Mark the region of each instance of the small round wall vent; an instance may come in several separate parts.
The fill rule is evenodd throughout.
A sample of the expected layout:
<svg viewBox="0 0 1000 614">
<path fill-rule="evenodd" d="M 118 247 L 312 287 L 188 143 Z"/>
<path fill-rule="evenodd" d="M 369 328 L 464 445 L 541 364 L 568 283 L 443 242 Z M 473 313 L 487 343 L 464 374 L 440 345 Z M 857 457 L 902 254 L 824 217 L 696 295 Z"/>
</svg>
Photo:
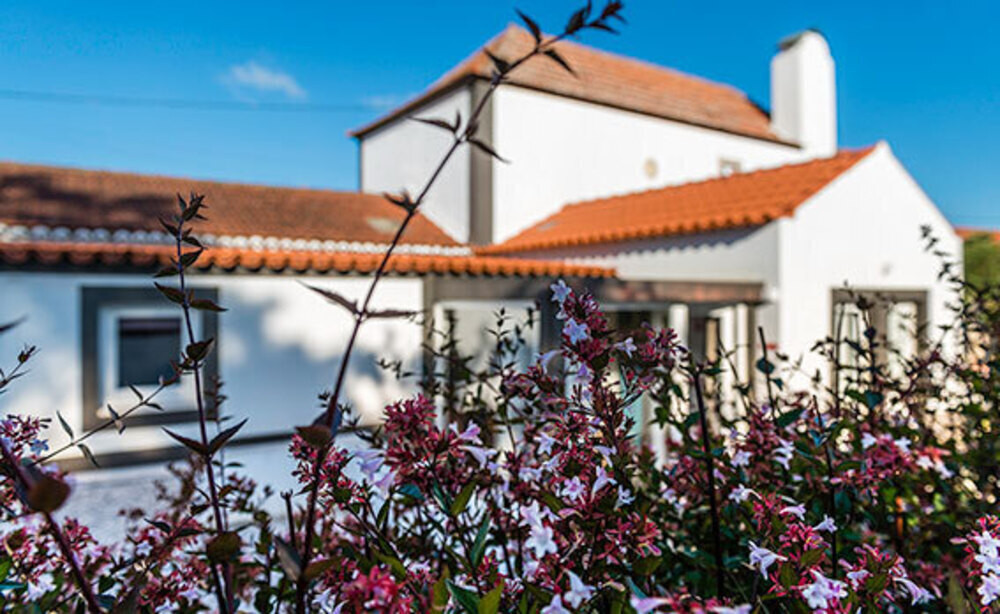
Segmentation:
<svg viewBox="0 0 1000 614">
<path fill-rule="evenodd" d="M 658 165 L 656 161 L 652 158 L 647 158 L 643 165 L 643 171 L 645 175 L 648 179 L 653 179 L 657 177 L 658 171 Z"/>
</svg>

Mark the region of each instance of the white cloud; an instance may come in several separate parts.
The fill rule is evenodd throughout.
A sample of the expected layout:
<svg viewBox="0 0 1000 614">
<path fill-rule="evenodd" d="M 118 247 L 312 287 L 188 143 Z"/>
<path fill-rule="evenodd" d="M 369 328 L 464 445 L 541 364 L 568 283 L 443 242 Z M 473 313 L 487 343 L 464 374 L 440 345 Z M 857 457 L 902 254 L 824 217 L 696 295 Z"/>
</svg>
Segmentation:
<svg viewBox="0 0 1000 614">
<path fill-rule="evenodd" d="M 291 99 L 304 99 L 307 93 L 292 75 L 279 69 L 269 68 L 251 60 L 241 64 L 233 65 L 225 75 L 224 81 L 234 86 L 252 89 L 263 92 L 279 92 Z"/>
</svg>

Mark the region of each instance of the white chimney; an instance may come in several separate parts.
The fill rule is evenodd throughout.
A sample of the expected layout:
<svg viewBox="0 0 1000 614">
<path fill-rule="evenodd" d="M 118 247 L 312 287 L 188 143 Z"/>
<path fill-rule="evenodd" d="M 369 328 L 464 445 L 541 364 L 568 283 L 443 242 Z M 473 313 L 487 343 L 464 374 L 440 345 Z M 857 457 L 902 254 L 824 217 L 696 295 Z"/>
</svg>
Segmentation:
<svg viewBox="0 0 1000 614">
<path fill-rule="evenodd" d="M 807 30 L 782 40 L 779 44 L 779 51 L 771 61 L 771 127 L 778 136 L 801 145 L 808 157 L 826 157 L 834 155 L 837 150 L 837 132 L 835 66 L 826 38 L 816 30 Z"/>
</svg>

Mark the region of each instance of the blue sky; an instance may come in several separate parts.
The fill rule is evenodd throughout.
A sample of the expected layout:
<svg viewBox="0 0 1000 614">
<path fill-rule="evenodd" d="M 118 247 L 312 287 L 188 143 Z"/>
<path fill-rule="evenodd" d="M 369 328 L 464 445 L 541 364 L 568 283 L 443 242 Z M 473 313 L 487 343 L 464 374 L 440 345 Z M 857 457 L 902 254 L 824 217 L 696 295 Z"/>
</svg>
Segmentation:
<svg viewBox="0 0 1000 614">
<path fill-rule="evenodd" d="M 175 0 L 169 3 L 6 0 L 0 6 L 0 159 L 287 185 L 356 189 L 357 185 L 356 146 L 345 133 L 421 89 L 513 20 L 516 5 L 553 31 L 578 3 L 570 0 L 485 1 L 237 2 Z M 626 2 L 627 25 L 620 37 L 588 32 L 583 42 L 735 85 L 766 106 L 768 98 L 768 63 L 779 38 L 806 27 L 819 27 L 829 38 L 837 64 L 841 145 L 859 147 L 885 138 L 922 186 L 955 224 L 1000 227 L 1000 47 L 995 39 L 1000 3 L 983 1 L 951 3 L 917 1 L 764 2 L 633 0 Z M 250 104 L 241 109 L 216 110 L 17 99 L 26 92 Z M 264 111 L 268 103 L 279 103 L 291 111 Z"/>
</svg>

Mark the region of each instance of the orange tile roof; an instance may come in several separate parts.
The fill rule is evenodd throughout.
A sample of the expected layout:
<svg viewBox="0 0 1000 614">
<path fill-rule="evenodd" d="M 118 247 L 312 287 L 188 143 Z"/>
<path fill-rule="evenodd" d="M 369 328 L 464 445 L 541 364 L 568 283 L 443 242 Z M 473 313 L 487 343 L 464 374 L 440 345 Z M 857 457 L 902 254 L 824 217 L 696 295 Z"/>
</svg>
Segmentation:
<svg viewBox="0 0 1000 614">
<path fill-rule="evenodd" d="M 208 220 L 197 225 L 199 234 L 275 237 L 293 239 L 386 243 L 390 241 L 404 212 L 378 195 L 315 189 L 291 188 L 197 180 L 181 178 L 0 162 L 0 224 L 116 230 L 161 230 L 157 219 L 177 213 L 177 193 L 186 196 L 192 191 L 205 194 Z M 403 243 L 454 246 L 456 242 L 421 214 L 410 223 Z"/>
<path fill-rule="evenodd" d="M 609 53 L 570 41 L 561 41 L 555 47 L 575 72 L 575 76 L 547 58 L 534 58 L 511 73 L 509 83 L 554 94 L 761 139 L 784 142 L 772 132 L 768 114 L 736 88 L 642 61 Z M 415 99 L 371 123 L 352 132 L 352 136 L 361 137 L 389 122 L 413 112 L 430 100 L 473 78 L 490 79 L 492 70 L 491 61 L 481 49 L 447 73 Z M 496 56 L 509 60 L 522 56 L 533 48 L 534 40 L 531 34 L 519 26 L 511 25 L 486 45 Z"/>
<path fill-rule="evenodd" d="M 16 266 L 33 263 L 49 266 L 128 266 L 153 268 L 167 265 L 175 252 L 173 246 L 102 243 L 44 242 L 0 242 L 0 263 Z M 570 264 L 556 261 L 480 256 L 460 256 L 400 254 L 391 258 L 388 270 L 395 274 L 425 274 L 499 277 L 613 277 L 613 268 Z M 205 270 L 214 269 L 227 271 L 240 270 L 305 273 L 371 273 L 377 268 L 382 254 L 275 250 L 260 251 L 230 248 L 208 248 L 198 261 L 197 268 Z"/>
<path fill-rule="evenodd" d="M 478 249 L 479 254 L 509 253 L 603 243 L 609 243 L 670 235 L 686 234 L 730 228 L 758 226 L 780 217 L 791 215 L 797 207 L 873 150 L 873 148 L 845 151 L 829 158 L 658 189 L 567 205 L 546 219 L 502 243 Z"/>
<path fill-rule="evenodd" d="M 954 230 L 961 239 L 966 240 L 972 237 L 983 235 L 990 236 L 995 241 L 1000 242 L 1000 230 L 965 227 L 959 227 Z"/>
</svg>

